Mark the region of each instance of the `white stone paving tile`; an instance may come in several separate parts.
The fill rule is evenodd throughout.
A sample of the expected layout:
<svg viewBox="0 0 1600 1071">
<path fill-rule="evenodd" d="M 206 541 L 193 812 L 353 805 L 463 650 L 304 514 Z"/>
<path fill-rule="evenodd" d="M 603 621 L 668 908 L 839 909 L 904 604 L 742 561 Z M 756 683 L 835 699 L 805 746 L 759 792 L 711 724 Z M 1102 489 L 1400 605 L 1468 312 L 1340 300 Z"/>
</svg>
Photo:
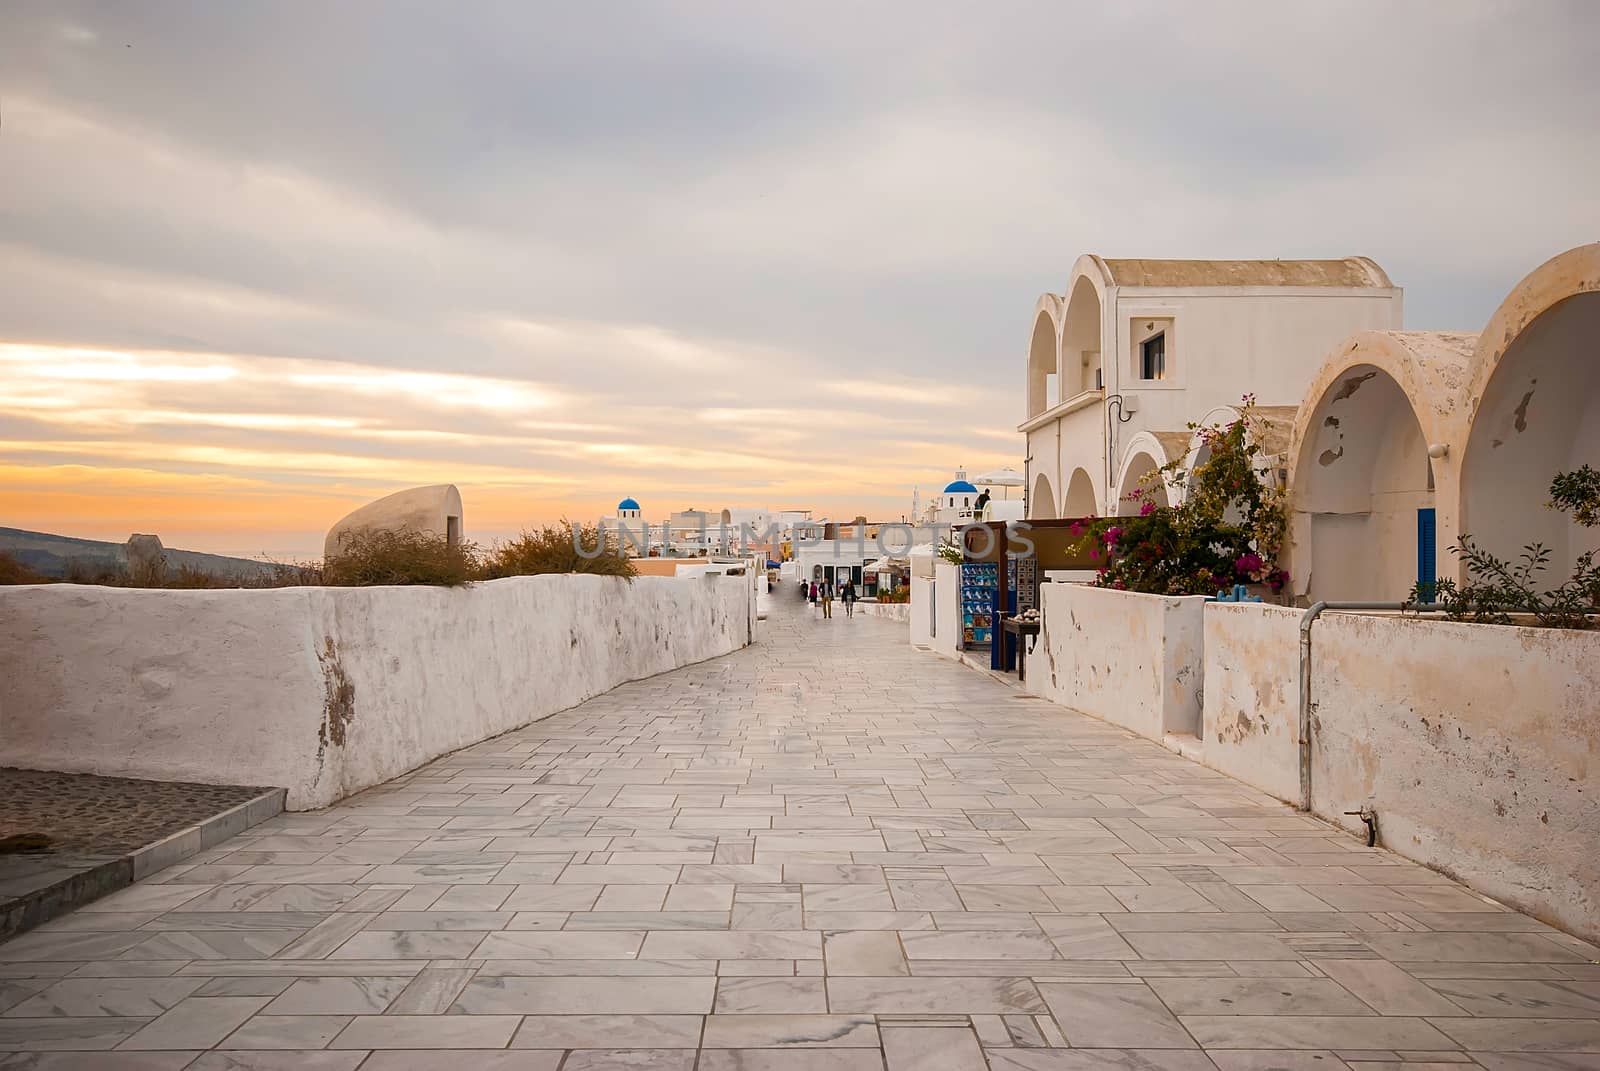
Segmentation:
<svg viewBox="0 0 1600 1071">
<path fill-rule="evenodd" d="M 902 625 L 869 618 L 814 620 L 781 592 L 752 649 L 626 685 L 524 729 L 472 746 L 317 814 L 281 815 L 176 867 L 0 947 L 0 1071 L 639 1071 L 1125 1071 L 1600 1071 L 1600 951 L 1114 727 L 1041 702 L 1019 703 L 1004 682 L 910 648 Z"/>
</svg>

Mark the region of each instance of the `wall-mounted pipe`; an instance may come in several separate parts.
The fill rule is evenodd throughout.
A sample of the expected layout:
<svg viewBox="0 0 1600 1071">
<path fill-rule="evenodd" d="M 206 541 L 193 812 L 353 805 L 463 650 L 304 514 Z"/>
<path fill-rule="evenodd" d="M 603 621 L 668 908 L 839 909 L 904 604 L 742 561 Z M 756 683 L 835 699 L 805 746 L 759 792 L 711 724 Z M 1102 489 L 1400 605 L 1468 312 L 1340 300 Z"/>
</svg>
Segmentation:
<svg viewBox="0 0 1600 1071">
<path fill-rule="evenodd" d="M 1299 626 L 1299 709 L 1298 732 L 1299 776 L 1299 811 L 1308 812 L 1312 810 L 1312 715 L 1314 707 L 1311 678 L 1312 668 L 1312 627 L 1325 610 L 1406 610 L 1429 611 L 1440 609 L 1437 605 L 1413 605 L 1396 602 L 1341 602 L 1319 601 L 1311 606 L 1302 617 Z"/>
<path fill-rule="evenodd" d="M 1341 611 L 1398 611 L 1436 613 L 1445 611 L 1449 608 L 1436 603 L 1420 604 L 1397 602 L 1345 602 L 1319 601 L 1311 606 L 1301 618 L 1299 629 L 1299 757 L 1300 791 L 1299 810 L 1309 812 L 1312 808 L 1312 717 L 1314 706 L 1312 691 L 1312 628 L 1322 613 L 1328 610 Z M 1503 607 L 1509 612 L 1529 612 L 1527 607 Z M 1600 613 L 1600 608 L 1588 607 L 1581 612 L 1592 614 Z"/>
</svg>

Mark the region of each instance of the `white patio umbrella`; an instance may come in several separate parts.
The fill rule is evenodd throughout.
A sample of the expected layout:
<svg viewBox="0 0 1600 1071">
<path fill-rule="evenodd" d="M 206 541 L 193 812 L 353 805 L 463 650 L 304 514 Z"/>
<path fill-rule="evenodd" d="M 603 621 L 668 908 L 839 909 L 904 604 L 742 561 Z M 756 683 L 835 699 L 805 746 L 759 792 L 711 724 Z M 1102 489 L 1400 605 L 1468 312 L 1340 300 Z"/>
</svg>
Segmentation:
<svg viewBox="0 0 1600 1071">
<path fill-rule="evenodd" d="M 999 486 L 1004 488 L 1021 487 L 1025 485 L 1025 479 L 1022 474 L 1008 467 L 1004 467 L 972 478 L 972 482 L 980 487 L 989 486 Z M 1008 491 L 1004 497 L 1010 497 Z"/>
</svg>

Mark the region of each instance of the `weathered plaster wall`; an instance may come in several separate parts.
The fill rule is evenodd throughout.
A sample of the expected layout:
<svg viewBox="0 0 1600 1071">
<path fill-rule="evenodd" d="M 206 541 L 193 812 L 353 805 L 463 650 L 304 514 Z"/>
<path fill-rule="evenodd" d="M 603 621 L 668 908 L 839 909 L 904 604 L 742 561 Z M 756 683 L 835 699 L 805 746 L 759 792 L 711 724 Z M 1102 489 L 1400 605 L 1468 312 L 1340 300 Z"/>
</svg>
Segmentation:
<svg viewBox="0 0 1600 1071">
<path fill-rule="evenodd" d="M 1201 597 L 1168 598 L 1079 585 L 1051 583 L 1040 586 L 1043 625 L 1028 677 L 1027 688 L 1036 694 L 1158 740 L 1168 733 L 1195 734 L 1200 725 L 1203 648 Z"/>
<path fill-rule="evenodd" d="M 1450 874 L 1489 895 L 1590 939 L 1600 936 L 1600 795 L 1600 634 L 1328 612 L 1313 630 L 1313 809 L 1322 816 L 1358 833 L 1359 821 L 1343 814 L 1369 803 L 1377 810 L 1383 846 Z M 1205 610 L 1205 722 L 1203 762 L 1288 801 L 1298 797 L 1298 612 L 1265 606 L 1208 604 Z"/>
<path fill-rule="evenodd" d="M 1298 803 L 1298 624 L 1303 612 L 1263 604 L 1207 603 L 1204 609 L 1204 678 L 1202 759 L 1206 764 L 1291 803 Z"/>
<path fill-rule="evenodd" d="M 1313 803 L 1318 813 L 1347 826 L 1356 821 L 1341 814 L 1370 800 L 1377 809 L 1385 846 L 1451 874 L 1491 896 L 1586 937 L 1600 936 L 1600 719 L 1600 635 L 1585 633 L 1335 614 L 1317 625 L 1313 636 Z"/>
<path fill-rule="evenodd" d="M 513 578 L 453 589 L 419 587 L 171 591 L 57 585 L 0 588 L 0 764 L 124 776 L 285 787 L 291 810 L 322 806 L 450 752 L 549 715 L 628 681 L 732 651 L 750 641 L 754 609 L 748 577 L 635 579 L 566 575 Z"/>
</svg>

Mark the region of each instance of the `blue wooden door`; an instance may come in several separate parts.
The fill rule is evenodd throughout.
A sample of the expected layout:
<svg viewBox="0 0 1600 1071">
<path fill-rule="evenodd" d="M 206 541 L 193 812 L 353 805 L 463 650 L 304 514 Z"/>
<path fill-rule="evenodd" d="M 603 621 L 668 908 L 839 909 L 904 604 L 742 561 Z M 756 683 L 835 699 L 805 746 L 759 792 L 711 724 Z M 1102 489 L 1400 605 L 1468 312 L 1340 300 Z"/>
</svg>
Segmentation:
<svg viewBox="0 0 1600 1071">
<path fill-rule="evenodd" d="M 1434 586 L 1437 579 L 1436 512 L 1434 508 L 1423 508 L 1417 510 L 1417 582 L 1422 596 L 1429 602 L 1434 598 Z"/>
</svg>

